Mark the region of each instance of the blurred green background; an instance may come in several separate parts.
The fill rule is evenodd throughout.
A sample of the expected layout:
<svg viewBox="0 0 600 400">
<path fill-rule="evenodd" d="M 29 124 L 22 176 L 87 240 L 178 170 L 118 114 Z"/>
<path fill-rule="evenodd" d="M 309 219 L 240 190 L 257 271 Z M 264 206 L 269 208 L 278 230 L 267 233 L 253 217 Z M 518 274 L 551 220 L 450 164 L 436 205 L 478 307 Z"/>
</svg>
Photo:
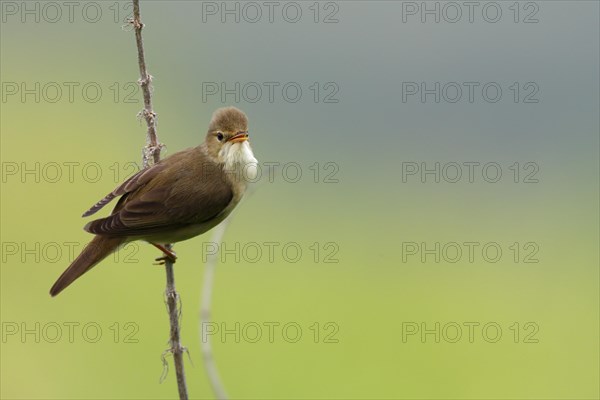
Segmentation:
<svg viewBox="0 0 600 400">
<path fill-rule="evenodd" d="M 154 77 L 154 106 L 159 115 L 158 135 L 171 153 L 201 143 L 212 111 L 224 105 L 237 105 L 249 115 L 252 146 L 259 161 L 276 163 L 272 183 L 264 176 L 234 215 L 224 238 L 231 253 L 221 252 L 214 291 L 213 325 L 240 334 L 212 335 L 214 355 L 228 393 L 234 398 L 599 398 L 598 155 L 599 111 L 599 4 L 591 1 L 498 2 L 502 15 L 494 24 L 482 17 L 480 2 L 470 23 L 466 7 L 459 21 L 443 2 L 427 2 L 427 7 L 440 9 L 440 23 L 430 15 L 421 23 L 421 3 L 352 1 L 277 3 L 271 22 L 264 2 L 141 1 L 148 69 Z M 158 251 L 143 242 L 104 262 L 54 300 L 48 296 L 50 286 L 90 236 L 83 231 L 82 213 L 134 171 L 131 162 L 139 163 L 146 129 L 136 118 L 142 94 L 129 83 L 138 80 L 134 33 L 120 27 L 130 10 L 126 1 L 74 2 L 72 12 L 61 2 L 3 2 L 0 34 L 2 195 L 1 200 L 1 397 L 9 399 L 175 398 L 174 368 L 161 385 L 161 354 L 168 346 L 168 317 L 163 303 L 164 269 L 151 264 Z M 182 339 L 192 358 L 186 364 L 190 397 L 210 398 L 212 394 L 202 366 L 198 317 L 206 245 L 211 233 L 177 245 L 176 283 L 182 298 Z M 495 82 L 503 89 L 502 99 L 492 104 L 476 89 L 474 101 L 449 102 L 450 91 L 436 104 L 432 95 L 403 97 L 403 82 L 433 83 Z M 495 183 L 486 182 L 479 166 L 471 184 L 465 175 L 453 184 L 452 163 L 498 163 L 503 176 Z M 437 184 L 432 175 L 403 175 L 408 164 L 432 169 L 437 161 L 447 168 Z M 230 89 L 240 82 L 239 99 L 205 91 L 225 82 Z M 480 249 L 487 243 L 496 243 L 503 251 L 497 262 L 487 261 Z M 471 263 L 464 242 L 478 242 Z M 270 102 L 264 82 L 277 82 Z M 464 252 L 456 263 L 453 244 L 458 243 Z M 284 165 L 299 166 L 303 175 L 294 183 L 295 170 Z M 537 103 L 523 102 L 535 87 Z M 299 101 L 291 102 L 296 86 L 303 90 Z M 439 259 L 426 252 L 440 243 Z M 278 243 L 270 260 L 266 243 Z M 535 170 L 534 182 L 525 182 L 527 174 Z M 273 340 L 269 340 L 269 323 L 274 324 Z M 514 81 L 521 91 L 514 100 Z M 257 324 L 263 335 L 255 340 Z M 264 89 L 257 99 L 256 84 Z"/>
</svg>

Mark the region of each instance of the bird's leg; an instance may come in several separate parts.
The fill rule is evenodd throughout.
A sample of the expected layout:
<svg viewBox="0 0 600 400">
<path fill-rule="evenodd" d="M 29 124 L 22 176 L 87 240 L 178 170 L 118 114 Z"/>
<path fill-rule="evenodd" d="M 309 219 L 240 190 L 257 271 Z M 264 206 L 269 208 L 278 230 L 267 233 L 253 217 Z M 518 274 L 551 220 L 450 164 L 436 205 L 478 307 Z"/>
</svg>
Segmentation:
<svg viewBox="0 0 600 400">
<path fill-rule="evenodd" d="M 154 264 L 157 265 L 163 265 L 167 259 L 173 263 L 175 263 L 177 258 L 176 253 L 171 250 L 160 244 L 159 244 L 151 242 L 149 243 L 151 244 L 160 250 L 164 253 L 164 255 L 155 259 L 158 262 Z"/>
</svg>

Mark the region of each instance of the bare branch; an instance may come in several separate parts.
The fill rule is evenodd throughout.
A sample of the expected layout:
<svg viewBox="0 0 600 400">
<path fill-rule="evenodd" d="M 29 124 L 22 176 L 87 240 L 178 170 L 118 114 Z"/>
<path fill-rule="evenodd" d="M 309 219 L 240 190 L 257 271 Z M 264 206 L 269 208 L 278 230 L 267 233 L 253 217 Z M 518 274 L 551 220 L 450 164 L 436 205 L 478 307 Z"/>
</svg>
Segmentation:
<svg viewBox="0 0 600 400">
<path fill-rule="evenodd" d="M 185 377 L 183 354 L 187 349 L 181 345 L 180 338 L 179 316 L 178 305 L 179 296 L 175 288 L 173 264 L 170 260 L 166 259 L 165 265 L 167 281 L 166 296 L 169 313 L 170 323 L 170 351 L 173 356 L 180 399 L 188 399 L 187 389 Z M 171 250 L 172 246 L 167 244 L 167 249 Z"/>
<path fill-rule="evenodd" d="M 130 21 L 134 28 L 138 53 L 138 60 L 140 75 L 138 82 L 142 89 L 144 104 L 144 108 L 141 113 L 146 122 L 148 127 L 147 136 L 147 142 L 144 148 L 143 158 L 144 168 L 150 164 L 150 158 L 154 164 L 160 160 L 160 152 L 163 145 L 158 140 L 156 126 L 156 114 L 153 110 L 152 106 L 150 86 L 151 86 L 152 76 L 147 72 L 145 60 L 142 36 L 142 30 L 144 26 L 141 20 L 140 13 L 139 0 L 133 0 L 133 19 Z"/>
<path fill-rule="evenodd" d="M 151 98 L 151 86 L 152 76 L 147 72 L 141 31 L 144 25 L 141 20 L 139 0 L 133 0 L 133 18 L 130 22 L 133 26 L 135 33 L 138 55 L 138 60 L 140 75 L 139 83 L 142 89 L 144 104 L 144 108 L 141 113 L 146 122 L 148 128 L 147 133 L 146 144 L 143 150 L 143 165 L 145 169 L 152 163 L 157 163 L 160 159 L 160 153 L 163 145 L 158 141 L 156 125 L 156 114 L 153 110 Z M 173 262 L 165 256 L 165 264 L 167 283 L 165 294 L 169 313 L 170 327 L 170 351 L 173 355 L 180 399 L 188 399 L 183 360 L 183 352 L 187 350 L 181 345 L 180 338 L 178 303 L 179 296 L 175 288 Z M 171 245 L 166 245 L 167 249 L 171 250 Z"/>
</svg>

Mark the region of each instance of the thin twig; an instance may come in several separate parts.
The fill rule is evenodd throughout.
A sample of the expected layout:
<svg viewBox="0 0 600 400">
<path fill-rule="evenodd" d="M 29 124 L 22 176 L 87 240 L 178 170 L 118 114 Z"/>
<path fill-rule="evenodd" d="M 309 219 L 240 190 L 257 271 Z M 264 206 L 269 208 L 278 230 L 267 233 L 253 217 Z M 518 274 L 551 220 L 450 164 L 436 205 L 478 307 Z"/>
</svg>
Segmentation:
<svg viewBox="0 0 600 400">
<path fill-rule="evenodd" d="M 205 370 L 216 398 L 220 400 L 225 400 L 228 398 L 218 372 L 214 359 L 210 339 L 210 335 L 205 334 L 205 330 L 210 322 L 211 316 L 212 291 L 214 283 L 214 275 L 218 260 L 217 251 L 208 255 L 206 259 L 203 286 L 201 297 L 200 314 L 200 332 L 202 353 Z M 230 220 L 231 216 L 214 228 L 212 241 L 217 244 L 221 243 L 228 224 Z"/>
<path fill-rule="evenodd" d="M 152 159 L 153 163 L 157 163 L 160 159 L 160 153 L 163 145 L 158 141 L 156 130 L 156 114 L 153 110 L 152 106 L 150 86 L 153 77 L 147 72 L 145 60 L 142 36 L 142 30 L 144 26 L 141 20 L 140 13 L 139 0 L 133 0 L 133 19 L 130 21 L 134 28 L 138 53 L 138 60 L 140 75 L 138 82 L 142 89 L 144 104 L 144 108 L 141 112 L 141 116 L 145 119 L 148 127 L 146 145 L 143 150 L 143 158 L 144 168 L 150 164 L 150 159 Z"/>
<path fill-rule="evenodd" d="M 144 168 L 148 167 L 151 163 L 157 163 L 160 159 L 160 154 L 162 145 L 158 140 L 156 129 L 156 114 L 153 110 L 152 105 L 150 88 L 152 79 L 151 75 L 147 72 L 141 31 L 143 27 L 140 14 L 139 0 L 133 0 L 133 19 L 130 21 L 134 28 L 138 53 L 138 60 L 140 75 L 139 83 L 142 89 L 144 104 L 144 108 L 141 113 L 146 122 L 148 128 L 146 139 L 146 144 L 143 150 L 143 164 Z M 179 395 L 180 399 L 188 399 L 183 360 L 183 353 L 186 349 L 181 345 L 180 338 L 178 303 L 179 296 L 175 288 L 173 264 L 168 257 L 165 257 L 165 265 L 167 280 L 166 292 L 165 293 L 168 307 L 170 324 L 170 351 L 173 355 L 176 373 Z M 167 249 L 171 250 L 171 245 L 167 245 Z"/>
<path fill-rule="evenodd" d="M 167 282 L 166 297 L 169 311 L 170 327 L 170 351 L 173 355 L 179 393 L 180 399 L 188 399 L 187 389 L 185 377 L 183 354 L 186 350 L 181 344 L 180 339 L 179 317 L 178 306 L 179 295 L 175 288 L 173 263 L 167 259 L 165 262 Z M 168 250 L 172 249 L 172 245 L 166 245 Z"/>
</svg>

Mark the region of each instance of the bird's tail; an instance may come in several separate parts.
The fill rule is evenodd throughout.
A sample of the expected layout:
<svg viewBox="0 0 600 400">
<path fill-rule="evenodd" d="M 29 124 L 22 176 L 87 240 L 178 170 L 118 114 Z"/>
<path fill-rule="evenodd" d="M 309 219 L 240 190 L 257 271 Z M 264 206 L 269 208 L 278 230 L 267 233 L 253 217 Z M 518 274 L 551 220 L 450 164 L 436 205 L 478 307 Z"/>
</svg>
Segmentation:
<svg viewBox="0 0 600 400">
<path fill-rule="evenodd" d="M 124 238 L 114 238 L 97 235 L 93 239 L 82 251 L 79 255 L 63 273 L 54 284 L 50 290 L 50 295 L 54 297 L 67 287 L 74 281 L 93 267 L 113 252 L 124 242 Z"/>
</svg>

